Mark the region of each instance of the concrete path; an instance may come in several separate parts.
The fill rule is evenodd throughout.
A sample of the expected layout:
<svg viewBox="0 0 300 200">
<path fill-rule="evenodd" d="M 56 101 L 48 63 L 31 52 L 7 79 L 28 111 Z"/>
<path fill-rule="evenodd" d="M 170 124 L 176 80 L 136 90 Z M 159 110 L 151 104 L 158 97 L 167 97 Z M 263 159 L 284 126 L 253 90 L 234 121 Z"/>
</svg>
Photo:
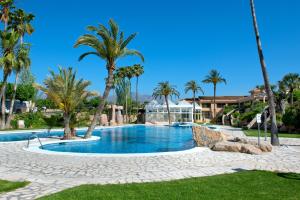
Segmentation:
<svg viewBox="0 0 300 200">
<path fill-rule="evenodd" d="M 110 184 L 140 182 L 161 181 L 195 177 L 208 176 L 226 173 L 232 173 L 241 170 L 251 170 L 253 169 L 300 173 L 300 139 L 281 139 L 282 147 L 275 147 L 271 153 L 265 153 L 261 155 L 250 155 L 238 153 L 218 152 L 214 152 L 206 148 L 198 148 L 194 151 L 190 151 L 168 155 L 139 156 L 129 157 L 92 157 L 60 155 L 49 155 L 30 152 L 23 150 L 26 142 L 8 143 L 0 143 L 0 179 L 16 181 L 25 180 L 32 182 L 28 186 L 5 194 L 0 195 L 0 200 L 9 199 L 32 199 L 53 193 L 75 186 L 89 183 Z"/>
</svg>

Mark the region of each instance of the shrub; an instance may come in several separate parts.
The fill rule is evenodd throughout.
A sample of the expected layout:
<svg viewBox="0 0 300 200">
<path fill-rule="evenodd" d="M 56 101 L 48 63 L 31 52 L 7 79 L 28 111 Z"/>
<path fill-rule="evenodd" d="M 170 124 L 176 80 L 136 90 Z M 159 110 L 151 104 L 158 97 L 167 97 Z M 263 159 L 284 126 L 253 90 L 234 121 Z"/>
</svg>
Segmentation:
<svg viewBox="0 0 300 200">
<path fill-rule="evenodd" d="M 299 129 L 300 127 L 300 103 L 298 102 L 297 102 L 293 105 L 295 106 L 291 106 L 286 109 L 285 113 L 282 118 L 282 122 L 285 123 L 283 124 L 289 128 L 289 131 L 293 128 Z"/>
<path fill-rule="evenodd" d="M 30 113 L 25 113 L 19 114 L 15 116 L 14 120 L 12 120 L 11 125 L 14 128 L 18 128 L 17 125 L 17 121 L 20 120 L 24 120 L 25 127 L 28 128 L 41 128 L 45 127 L 46 123 L 42 114 L 43 113 L 38 112 L 34 113 L 32 112 L 28 112 Z"/>
</svg>

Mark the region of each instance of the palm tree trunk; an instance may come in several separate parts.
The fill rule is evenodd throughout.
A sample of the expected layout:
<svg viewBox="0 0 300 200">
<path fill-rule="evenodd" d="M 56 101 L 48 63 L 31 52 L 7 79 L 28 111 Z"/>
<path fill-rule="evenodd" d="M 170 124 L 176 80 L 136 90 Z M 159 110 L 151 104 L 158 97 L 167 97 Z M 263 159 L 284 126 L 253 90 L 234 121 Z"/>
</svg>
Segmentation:
<svg viewBox="0 0 300 200">
<path fill-rule="evenodd" d="M 88 129 L 86 133 L 85 134 L 84 138 L 90 138 L 93 131 L 96 125 L 99 120 L 99 118 L 102 113 L 104 109 L 105 103 L 109 95 L 111 89 L 113 85 L 113 78 L 114 66 L 110 66 L 109 68 L 108 66 L 108 78 L 107 80 L 105 89 L 102 98 L 100 95 L 100 103 L 95 114 L 91 124 Z"/>
<path fill-rule="evenodd" d="M 196 111 L 195 106 L 195 90 L 193 93 L 193 122 L 195 122 Z"/>
<path fill-rule="evenodd" d="M 169 107 L 168 97 L 166 96 L 165 95 L 165 99 L 167 107 L 168 116 L 169 126 L 171 125 L 171 119 Z"/>
<path fill-rule="evenodd" d="M 268 101 L 270 113 L 271 121 L 271 144 L 275 146 L 279 146 L 278 130 L 277 126 L 276 117 L 276 113 L 274 99 L 273 93 L 270 87 L 269 79 L 264 58 L 262 49 L 261 44 L 258 27 L 256 17 L 255 11 L 254 2 L 253 0 L 250 0 L 251 11 L 253 19 L 253 24 L 256 37 L 256 40 L 259 57 L 262 71 L 263 75 L 266 92 L 268 97 Z"/>
<path fill-rule="evenodd" d="M 139 78 L 137 75 L 136 80 L 136 114 L 138 115 L 139 106 L 138 101 L 138 84 Z"/>
<path fill-rule="evenodd" d="M 10 124 L 12 117 L 14 105 L 16 94 L 17 88 L 17 84 L 18 80 L 19 72 L 16 72 L 15 81 L 13 91 L 13 95 L 10 103 L 10 107 L 9 112 L 6 123 L 6 128 L 10 128 Z"/>
<path fill-rule="evenodd" d="M 213 104 L 214 102 L 214 107 L 213 118 L 217 117 L 216 116 L 216 84 L 214 84 L 214 100 Z"/>
<path fill-rule="evenodd" d="M 1 127 L 0 127 L 1 129 L 5 129 L 5 123 L 6 119 L 4 118 L 6 118 L 5 114 L 6 108 L 6 101 L 5 94 L 7 83 L 8 74 L 5 73 L 3 79 L 3 81 L 1 89 L 1 97 L 0 97 L 2 101 L 1 102 Z"/>
<path fill-rule="evenodd" d="M 125 121 L 127 124 L 128 120 L 128 92 L 126 87 L 128 86 L 125 86 Z"/>
<path fill-rule="evenodd" d="M 129 111 L 129 124 L 131 121 L 131 114 L 132 104 L 131 91 L 131 80 L 129 77 L 129 97 L 131 105 L 130 104 Z"/>
<path fill-rule="evenodd" d="M 69 114 L 65 113 L 64 114 L 64 135 L 63 139 L 67 139 L 67 140 L 72 138 L 70 126 L 70 118 Z"/>
</svg>

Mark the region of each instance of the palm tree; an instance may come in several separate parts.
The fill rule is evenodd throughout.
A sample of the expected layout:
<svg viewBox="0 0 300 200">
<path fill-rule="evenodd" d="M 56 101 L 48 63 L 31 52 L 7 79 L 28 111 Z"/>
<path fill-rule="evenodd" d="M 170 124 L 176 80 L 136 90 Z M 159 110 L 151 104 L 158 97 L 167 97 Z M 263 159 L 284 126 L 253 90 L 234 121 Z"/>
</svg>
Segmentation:
<svg viewBox="0 0 300 200">
<path fill-rule="evenodd" d="M 135 55 L 140 57 L 143 62 L 144 58 L 142 54 L 136 50 L 132 50 L 127 48 L 128 44 L 136 37 L 136 33 L 132 34 L 126 39 L 124 37 L 124 33 L 119 31 L 118 25 L 111 19 L 109 22 L 109 29 L 104 26 L 105 25 L 100 24 L 99 27 L 92 26 L 88 26 L 87 30 L 91 31 L 97 35 L 97 36 L 90 34 L 86 34 L 80 37 L 75 44 L 74 47 L 77 47 L 83 45 L 91 47 L 93 51 L 86 52 L 79 57 L 79 61 L 89 55 L 94 55 L 106 61 L 106 68 L 108 73 L 107 78 L 105 89 L 103 94 L 101 98 L 101 102 L 98 107 L 97 111 L 94 116 L 93 120 L 85 135 L 85 138 L 89 138 L 96 125 L 103 110 L 105 105 L 105 102 L 113 85 L 114 77 L 114 72 L 116 68 L 116 63 L 118 59 L 127 56 L 131 55 Z"/>
<path fill-rule="evenodd" d="M 7 29 L 8 24 L 10 17 L 10 11 L 12 7 L 13 9 L 13 6 L 14 0 L 2 0 L 1 2 L 0 0 L 0 5 L 2 8 L 0 15 L 0 19 L 4 24 L 4 31 L 8 30 Z"/>
<path fill-rule="evenodd" d="M 22 9 L 19 9 L 11 13 L 11 20 L 9 25 L 9 29 L 15 30 L 20 36 L 20 49 L 18 53 L 17 60 L 17 62 L 14 70 L 15 72 L 15 81 L 13 93 L 13 97 L 11 100 L 10 108 L 6 124 L 6 128 L 10 128 L 10 123 L 12 116 L 15 99 L 17 88 L 19 73 L 23 70 L 28 70 L 31 62 L 30 63 L 29 52 L 29 46 L 28 44 L 24 44 L 23 39 L 25 35 L 26 34 L 30 35 L 35 31 L 30 23 L 34 18 L 34 15 L 25 13 Z"/>
<path fill-rule="evenodd" d="M 226 79 L 221 76 L 220 74 L 221 73 L 216 70 L 211 70 L 209 73 L 202 82 L 205 83 L 212 83 L 214 87 L 214 100 L 213 98 L 214 107 L 213 118 L 217 117 L 216 116 L 216 88 L 218 83 L 225 83 L 226 85 Z"/>
<path fill-rule="evenodd" d="M 3 77 L 1 89 L 0 98 L 2 101 L 1 109 L 2 113 L 1 118 L 1 129 L 5 129 L 5 113 L 6 109 L 5 100 L 5 94 L 7 82 L 7 80 L 9 76 L 13 70 L 13 67 L 17 64 L 16 57 L 16 52 L 17 52 L 19 48 L 18 43 L 19 38 L 19 34 L 12 30 L 11 32 L 1 31 L 0 32 L 0 45 L 3 57 L 0 58 L 0 65 L 3 69 Z"/>
<path fill-rule="evenodd" d="M 170 114 L 169 103 L 168 98 L 173 96 L 178 97 L 180 95 L 178 91 L 177 91 L 175 86 L 170 85 L 168 81 L 164 82 L 161 82 L 157 84 L 159 85 L 155 88 L 152 96 L 156 99 L 159 98 L 164 98 L 165 102 L 167 106 L 168 117 L 169 125 L 171 125 L 171 118 Z"/>
<path fill-rule="evenodd" d="M 195 80 L 192 80 L 188 82 L 185 85 L 185 93 L 190 92 L 188 91 L 192 91 L 193 95 L 193 108 L 194 118 L 192 119 L 195 119 L 195 115 L 196 111 L 195 106 L 196 101 L 195 99 L 196 93 L 202 92 L 200 93 L 204 94 L 204 93 L 203 89 L 199 86 Z"/>
<path fill-rule="evenodd" d="M 29 67 L 31 63 L 31 61 L 29 57 L 29 46 L 23 44 L 19 50 L 18 50 L 16 58 L 16 64 L 14 68 L 13 69 L 15 72 L 15 81 L 13 89 L 13 95 L 11 99 L 8 116 L 7 119 L 6 124 L 6 128 L 9 128 L 12 116 L 14 105 L 16 94 L 18 83 L 19 73 L 23 70 L 28 70 Z"/>
<path fill-rule="evenodd" d="M 299 89 L 300 85 L 300 77 L 298 73 L 290 73 L 286 75 L 285 75 L 282 80 L 281 83 L 286 87 L 284 88 L 288 89 L 288 93 L 290 96 L 290 104 L 292 105 L 294 104 L 293 93 L 295 89 Z"/>
<path fill-rule="evenodd" d="M 124 87 L 121 88 L 123 88 L 123 92 L 125 92 L 125 121 L 128 122 L 128 93 L 130 93 L 130 79 L 128 82 L 129 86 L 127 91 L 127 84 L 126 79 L 128 79 L 128 72 L 129 72 L 127 68 L 125 67 L 121 67 L 116 70 L 115 77 L 122 79 L 124 79 L 124 81 L 120 84 L 123 84 Z"/>
<path fill-rule="evenodd" d="M 269 108 L 271 121 L 271 144 L 277 146 L 279 146 L 278 129 L 276 119 L 276 112 L 275 107 L 274 96 L 272 91 L 270 87 L 269 77 L 268 75 L 263 53 L 261 43 L 258 26 L 256 16 L 254 2 L 254 0 L 250 0 L 251 14 L 252 14 L 254 30 L 255 32 L 257 47 L 262 71 L 266 92 L 268 99 Z"/>
<path fill-rule="evenodd" d="M 138 89 L 139 77 L 144 73 L 144 69 L 142 65 L 138 64 L 134 64 L 136 65 L 133 65 L 134 76 L 136 77 L 136 97 L 137 113 L 138 111 Z"/>
<path fill-rule="evenodd" d="M 33 84 L 36 88 L 44 92 L 50 100 L 51 99 L 56 105 L 57 107 L 63 111 L 64 123 L 64 139 L 69 139 L 72 137 L 70 127 L 70 120 L 72 116 L 76 111 L 79 105 L 89 97 L 96 94 L 88 91 L 87 92 L 87 88 L 90 84 L 90 81 L 85 81 L 82 79 L 76 81 L 76 72 L 71 68 L 66 69 L 62 68 L 59 68 L 59 73 L 55 75 L 54 71 L 50 71 L 50 76 L 44 82 L 45 87 L 37 84 Z"/>
</svg>

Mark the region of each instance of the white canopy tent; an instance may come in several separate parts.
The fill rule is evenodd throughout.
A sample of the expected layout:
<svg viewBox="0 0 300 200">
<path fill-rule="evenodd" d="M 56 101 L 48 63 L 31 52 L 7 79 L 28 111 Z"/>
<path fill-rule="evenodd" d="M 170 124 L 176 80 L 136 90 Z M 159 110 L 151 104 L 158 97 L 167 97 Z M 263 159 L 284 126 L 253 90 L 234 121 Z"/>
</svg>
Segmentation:
<svg viewBox="0 0 300 200">
<path fill-rule="evenodd" d="M 176 103 L 175 103 L 171 100 L 169 100 L 169 105 L 171 118 L 171 122 L 193 122 L 194 120 L 193 121 L 194 116 L 200 120 L 201 116 L 201 107 L 197 104 L 196 103 L 195 108 L 196 112 L 194 114 L 193 109 L 193 104 L 190 103 L 184 100 L 181 100 Z M 148 103 L 145 107 L 146 113 L 146 122 L 155 123 L 159 123 L 168 122 L 168 117 L 167 106 L 165 102 L 161 103 L 160 103 L 156 100 L 152 100 L 152 101 Z"/>
</svg>

